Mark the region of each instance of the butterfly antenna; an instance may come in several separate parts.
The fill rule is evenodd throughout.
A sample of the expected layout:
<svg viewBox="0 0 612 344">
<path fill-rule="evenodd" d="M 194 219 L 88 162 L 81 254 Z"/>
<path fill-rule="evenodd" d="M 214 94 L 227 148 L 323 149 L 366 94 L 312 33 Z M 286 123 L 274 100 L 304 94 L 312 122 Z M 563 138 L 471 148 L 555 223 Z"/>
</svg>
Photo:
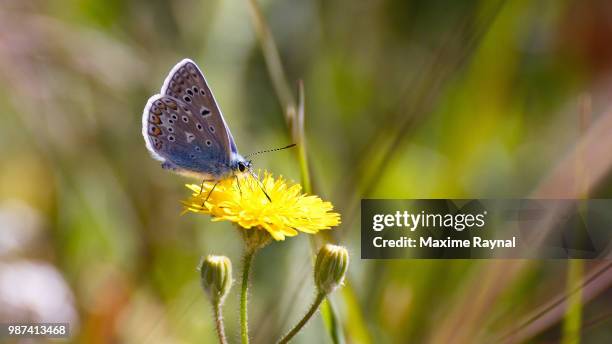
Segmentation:
<svg viewBox="0 0 612 344">
<path fill-rule="evenodd" d="M 298 144 L 293 143 L 284 147 L 272 149 L 265 150 L 252 153 L 245 156 L 245 158 L 248 158 L 252 156 L 258 155 L 264 153 L 273 152 L 282 150 L 286 149 L 291 148 L 297 145 Z"/>
</svg>

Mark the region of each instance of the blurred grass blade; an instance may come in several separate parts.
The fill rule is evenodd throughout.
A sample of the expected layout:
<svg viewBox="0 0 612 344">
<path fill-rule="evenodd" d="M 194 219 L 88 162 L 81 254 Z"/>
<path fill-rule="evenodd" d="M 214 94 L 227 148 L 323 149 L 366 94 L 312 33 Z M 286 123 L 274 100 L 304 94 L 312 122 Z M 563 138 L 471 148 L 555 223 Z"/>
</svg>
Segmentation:
<svg viewBox="0 0 612 344">
<path fill-rule="evenodd" d="M 498 333 L 503 333 L 505 334 L 495 339 L 491 339 L 492 342 L 502 342 L 519 343 L 524 342 L 534 337 L 559 322 L 568 308 L 568 303 L 570 298 L 577 294 L 581 294 L 581 304 L 585 305 L 607 290 L 612 286 L 612 263 L 606 261 L 590 269 L 581 279 L 578 286 L 572 290 L 566 290 L 559 294 L 554 296 L 548 301 L 528 314 L 518 321 L 518 325 L 512 324 Z"/>
<path fill-rule="evenodd" d="M 302 182 L 305 192 L 312 193 L 312 189 L 306 151 L 304 129 L 304 91 L 303 82 L 299 81 L 298 86 L 299 104 L 296 105 L 296 101 L 283 68 L 276 44 L 256 0 L 248 0 L 250 12 L 257 36 L 260 43 L 265 62 L 277 97 L 284 112 L 285 120 L 291 135 L 292 141 L 297 144 L 297 153 L 301 172 Z"/>
<path fill-rule="evenodd" d="M 292 134 L 294 141 L 297 139 L 297 149 L 302 179 L 303 186 L 306 193 L 312 193 L 312 188 L 308 163 L 304 131 L 305 98 L 303 81 L 299 79 L 298 86 L 298 103 L 297 120 L 294 126 L 296 133 Z"/>
<path fill-rule="evenodd" d="M 325 325 L 330 335 L 331 339 L 334 344 L 344 344 L 345 342 L 344 337 L 342 332 L 342 328 L 341 324 L 338 324 L 338 320 L 332 305 L 328 298 L 321 304 L 320 311 Z"/>
<path fill-rule="evenodd" d="M 584 273 L 584 261 L 577 259 L 568 261 L 567 283 L 566 285 L 568 296 L 568 304 L 563 323 L 563 334 L 562 343 L 567 344 L 579 343 L 582 324 L 582 300 L 583 292 L 581 284 Z M 592 110 L 590 94 L 585 94 L 579 99 L 580 107 L 578 119 L 580 132 L 580 136 L 584 135 L 587 131 L 591 121 L 591 114 Z M 584 146 L 580 145 L 578 148 L 576 168 L 577 172 L 577 178 L 582 188 L 582 193 L 581 198 L 588 199 L 588 171 L 584 163 L 584 158 L 586 154 L 584 150 Z M 587 214 L 586 204 L 581 204 L 579 210 L 581 216 Z M 575 289 L 575 293 L 570 293 Z"/>
<path fill-rule="evenodd" d="M 271 78 L 274 89 L 285 113 L 286 119 L 290 128 L 293 126 L 291 122 L 295 119 L 296 102 L 284 72 L 276 44 L 272 36 L 266 21 L 262 14 L 258 4 L 256 0 L 248 0 L 250 12 L 257 36 L 259 40 L 269 74 Z"/>
<path fill-rule="evenodd" d="M 347 332 L 351 343 L 369 344 L 373 342 L 368 331 L 368 329 L 356 295 L 354 290 L 350 284 L 343 287 L 340 291 L 341 295 L 346 306 L 346 319 L 345 324 Z"/>
<path fill-rule="evenodd" d="M 584 265 L 583 261 L 578 259 L 568 261 L 567 288 L 568 295 L 567 302 L 568 303 L 563 324 L 563 335 L 562 344 L 576 344 L 580 342 L 580 338 L 582 314 L 582 298 L 583 294 L 581 284 L 583 275 Z M 572 289 L 576 292 L 571 293 Z"/>
</svg>

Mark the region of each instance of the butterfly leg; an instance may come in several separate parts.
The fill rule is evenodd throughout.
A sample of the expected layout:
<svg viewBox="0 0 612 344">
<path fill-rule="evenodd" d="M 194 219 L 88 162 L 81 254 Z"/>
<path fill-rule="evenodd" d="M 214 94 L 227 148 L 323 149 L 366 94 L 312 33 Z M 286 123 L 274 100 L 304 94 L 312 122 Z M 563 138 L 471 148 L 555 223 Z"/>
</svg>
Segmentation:
<svg viewBox="0 0 612 344">
<path fill-rule="evenodd" d="M 214 190 L 219 183 L 220 181 L 221 180 L 215 182 L 215 183 L 209 192 L 207 196 L 202 205 L 203 208 L 206 202 L 207 202 L 211 195 Z"/>
<path fill-rule="evenodd" d="M 264 186 L 263 184 L 251 169 L 249 172 L 253 178 L 257 181 L 260 188 L 270 203 L 271 202 L 272 202 L 271 198 L 266 191 Z"/>
<path fill-rule="evenodd" d="M 266 191 L 261 181 L 260 182 L 258 179 L 259 185 L 262 191 L 270 203 L 271 202 L 272 202 L 271 198 Z"/>
<path fill-rule="evenodd" d="M 201 195 L 202 191 L 203 191 L 204 183 L 208 182 L 212 182 L 216 180 L 212 179 L 208 179 L 210 180 L 204 179 L 203 179 L 201 184 L 200 191 L 198 195 L 198 196 Z"/>
<path fill-rule="evenodd" d="M 235 174 L 234 173 L 234 177 L 236 181 L 239 191 L 241 197 L 242 197 L 242 193 L 240 184 L 239 177 Z"/>
</svg>

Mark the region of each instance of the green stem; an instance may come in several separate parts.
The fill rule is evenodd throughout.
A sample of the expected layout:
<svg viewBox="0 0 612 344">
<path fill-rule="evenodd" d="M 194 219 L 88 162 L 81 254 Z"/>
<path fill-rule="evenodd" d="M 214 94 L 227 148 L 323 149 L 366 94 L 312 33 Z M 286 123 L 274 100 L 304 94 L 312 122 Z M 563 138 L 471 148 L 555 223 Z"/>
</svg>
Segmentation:
<svg viewBox="0 0 612 344">
<path fill-rule="evenodd" d="M 279 344 L 283 344 L 287 343 L 301 330 L 314 314 L 326 296 L 324 293 L 318 292 L 316 297 L 314 301 L 309 309 L 302 319 L 277 343 Z"/>
<path fill-rule="evenodd" d="M 216 331 L 219 339 L 219 343 L 222 344 L 227 344 L 227 339 L 225 333 L 222 314 L 221 307 L 221 302 L 216 301 L 218 302 L 213 302 L 213 310 L 214 314 Z"/>
<path fill-rule="evenodd" d="M 244 256 L 243 261 L 242 285 L 241 288 L 240 311 L 241 335 L 241 339 L 243 344 L 248 344 L 249 340 L 248 331 L 247 308 L 248 289 L 249 281 L 250 270 L 253 257 L 255 253 L 255 251 L 247 250 Z"/>
</svg>

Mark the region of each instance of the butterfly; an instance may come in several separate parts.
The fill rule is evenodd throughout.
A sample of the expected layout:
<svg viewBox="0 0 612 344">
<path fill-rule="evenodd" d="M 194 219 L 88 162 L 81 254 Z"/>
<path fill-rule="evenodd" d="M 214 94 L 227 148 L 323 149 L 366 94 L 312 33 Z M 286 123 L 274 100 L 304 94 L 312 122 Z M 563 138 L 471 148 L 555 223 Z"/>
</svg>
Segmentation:
<svg viewBox="0 0 612 344">
<path fill-rule="evenodd" d="M 251 161 L 239 154 L 234 140 L 217 103 L 199 67 L 191 59 L 183 59 L 171 69 L 163 84 L 160 93 L 149 98 L 144 109 L 142 117 L 142 133 L 147 147 L 152 157 L 162 162 L 162 167 L 180 174 L 201 178 L 205 181 L 219 181 L 246 172 L 252 173 Z"/>
</svg>

